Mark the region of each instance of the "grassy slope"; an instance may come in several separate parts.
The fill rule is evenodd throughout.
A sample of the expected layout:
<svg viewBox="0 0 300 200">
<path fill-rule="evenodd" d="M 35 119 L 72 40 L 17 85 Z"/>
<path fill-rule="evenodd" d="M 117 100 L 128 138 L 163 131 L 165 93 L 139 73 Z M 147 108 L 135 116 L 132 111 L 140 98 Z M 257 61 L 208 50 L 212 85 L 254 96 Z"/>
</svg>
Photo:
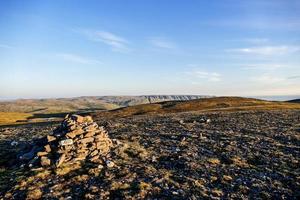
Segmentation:
<svg viewBox="0 0 300 200">
<path fill-rule="evenodd" d="M 143 114 L 159 113 L 159 114 L 180 112 L 199 111 L 207 112 L 210 111 L 228 111 L 251 110 L 263 110 L 286 109 L 300 109 L 300 105 L 299 104 L 283 102 L 274 102 L 255 99 L 250 98 L 232 97 L 216 97 L 214 98 L 200 99 L 188 101 L 178 101 L 141 105 L 134 106 L 122 108 L 106 112 L 98 112 L 93 115 L 96 117 L 100 117 L 105 115 L 109 115 L 112 117 L 122 117 Z"/>
<path fill-rule="evenodd" d="M 12 124 L 19 123 L 25 123 L 29 122 L 31 123 L 47 121 L 48 117 L 52 120 L 56 120 L 52 117 L 63 117 L 67 113 L 93 112 L 99 110 L 109 110 L 130 105 L 134 105 L 143 104 L 149 103 L 149 96 L 104 96 L 102 97 L 92 96 L 89 97 L 64 98 L 52 99 L 22 99 L 14 101 L 0 102 L 0 119 L 1 117 L 0 125 Z M 168 99 L 172 100 L 173 96 L 151 96 L 152 100 L 150 101 L 164 101 Z M 178 98 L 182 97 L 187 98 L 195 98 L 198 96 L 192 96 L 180 95 L 174 97 Z"/>
<path fill-rule="evenodd" d="M 288 101 L 288 102 L 293 103 L 300 103 L 300 99 L 296 99 L 292 100 Z"/>
<path fill-rule="evenodd" d="M 118 106 L 114 104 L 107 103 L 100 101 L 96 101 L 84 99 L 42 99 L 40 100 L 18 100 L 10 102 L 0 102 L 0 112 L 12 112 L 35 113 L 55 113 L 68 112 L 72 112 L 80 110 L 107 110 L 117 108 Z"/>
<path fill-rule="evenodd" d="M 0 124 L 9 124 L 14 123 L 19 120 L 25 120 L 30 117 L 32 116 L 32 114 L 26 113 L 9 112 L 0 112 Z"/>
<path fill-rule="evenodd" d="M 107 112 L 96 112 L 94 117 L 100 117 L 105 115 L 109 115 L 109 117 L 122 117 L 142 114 L 161 113 L 161 114 L 166 113 L 185 112 L 192 111 L 202 111 L 204 112 L 221 110 L 226 111 L 251 110 L 261 110 L 284 109 L 300 109 L 300 104 L 287 102 L 276 102 L 266 101 L 248 98 L 234 97 L 217 97 L 213 98 L 209 98 L 186 101 L 174 101 L 140 105 L 121 108 Z M 35 100 L 26 100 L 11 102 L 0 102 L 0 125 L 17 123 L 17 121 L 30 119 L 30 122 L 39 122 L 46 118 L 55 117 L 62 117 L 65 113 L 83 111 L 108 110 L 119 107 L 114 104 L 110 104 L 99 101 L 95 101 L 88 99 L 83 98 L 79 99 L 57 99 Z M 14 112 L 16 111 L 22 111 L 20 112 Z"/>
<path fill-rule="evenodd" d="M 91 111 L 100 110 L 106 110 L 118 108 L 118 106 L 116 105 L 99 101 L 95 101 L 82 98 L 83 99 L 52 99 L 30 100 L 20 100 L 9 102 L 0 102 L 0 125 L 4 125 L 22 123 L 26 123 L 23 121 L 30 120 L 29 122 L 39 122 L 43 121 L 48 118 L 59 117 L 63 117 L 66 113 L 77 112 Z"/>
</svg>

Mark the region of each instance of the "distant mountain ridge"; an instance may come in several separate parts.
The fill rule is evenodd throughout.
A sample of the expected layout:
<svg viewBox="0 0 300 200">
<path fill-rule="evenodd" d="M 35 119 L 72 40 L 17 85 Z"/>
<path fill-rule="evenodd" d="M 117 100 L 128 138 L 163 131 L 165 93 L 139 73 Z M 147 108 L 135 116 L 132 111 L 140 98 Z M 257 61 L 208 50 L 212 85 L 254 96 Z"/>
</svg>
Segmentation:
<svg viewBox="0 0 300 200">
<path fill-rule="evenodd" d="M 54 113 L 71 112 L 84 111 L 105 110 L 109 110 L 118 108 L 122 107 L 131 106 L 142 104 L 155 103 L 167 101 L 181 101 L 212 97 L 205 95 L 142 95 L 140 96 L 86 96 L 71 98 L 60 98 L 38 99 L 22 99 L 7 101 L 0 102 L 0 112 L 12 112 L 35 113 Z"/>
<path fill-rule="evenodd" d="M 224 111 L 222 112 L 231 111 L 247 111 L 270 110 L 293 109 L 300 110 L 300 104 L 296 103 L 275 101 L 269 101 L 252 98 L 236 97 L 228 97 L 216 97 L 196 99 L 188 101 L 175 101 L 161 102 L 149 104 L 144 104 L 127 107 L 123 107 L 118 109 L 108 111 L 100 112 L 96 112 L 92 113 L 94 119 L 100 120 L 105 117 L 108 118 L 126 117 L 139 115 L 156 114 L 164 114 L 184 112 L 201 112 Z"/>
<path fill-rule="evenodd" d="M 166 101 L 182 101 L 198 99 L 203 98 L 208 98 L 213 96 L 201 95 L 142 95 L 140 96 L 106 96 L 100 97 L 98 98 L 108 103 L 113 103 L 118 105 L 122 107 L 137 105 L 142 104 L 154 103 Z"/>
</svg>

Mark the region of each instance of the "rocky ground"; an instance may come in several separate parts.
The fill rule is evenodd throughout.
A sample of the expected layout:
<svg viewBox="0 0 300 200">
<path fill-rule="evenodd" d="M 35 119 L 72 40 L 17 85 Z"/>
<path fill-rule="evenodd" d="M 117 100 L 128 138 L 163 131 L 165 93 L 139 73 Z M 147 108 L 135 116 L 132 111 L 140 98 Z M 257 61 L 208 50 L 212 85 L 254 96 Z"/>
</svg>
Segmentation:
<svg viewBox="0 0 300 200">
<path fill-rule="evenodd" d="M 202 114 L 197 112 L 157 115 L 145 115 L 122 118 L 108 119 L 97 119 L 97 124 L 105 126 L 110 138 L 119 141 L 119 145 L 111 150 L 110 157 L 114 164 L 109 166 L 102 166 L 86 163 L 55 169 L 32 170 L 26 166 L 22 167 L 16 158 L 19 153 L 29 149 L 31 144 L 35 143 L 35 139 L 50 133 L 59 124 L 35 125 L 25 125 L 14 127 L 0 127 L 0 199 L 37 199 L 42 197 L 48 199 L 182 199 L 300 199 L 300 111 L 282 111 L 256 111 L 223 113 L 219 112 Z"/>
</svg>

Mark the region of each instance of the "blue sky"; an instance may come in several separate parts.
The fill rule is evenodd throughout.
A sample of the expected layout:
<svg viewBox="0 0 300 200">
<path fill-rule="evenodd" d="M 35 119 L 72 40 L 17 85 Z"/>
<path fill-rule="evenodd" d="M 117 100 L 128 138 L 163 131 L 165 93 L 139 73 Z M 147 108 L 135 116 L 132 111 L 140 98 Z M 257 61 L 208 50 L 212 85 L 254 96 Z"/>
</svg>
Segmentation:
<svg viewBox="0 0 300 200">
<path fill-rule="evenodd" d="M 273 95 L 300 95 L 300 0 L 254 0 L 244 1 L 238 0 L 206 1 L 192 0 L 188 1 L 174 0 L 104 0 L 95 1 L 63 0 L 23 1 L 22 0 L 0 1 L 0 98 L 21 98 L 66 97 L 89 95 L 131 95 L 154 94 L 197 94 L 220 95 L 262 96 Z"/>
</svg>

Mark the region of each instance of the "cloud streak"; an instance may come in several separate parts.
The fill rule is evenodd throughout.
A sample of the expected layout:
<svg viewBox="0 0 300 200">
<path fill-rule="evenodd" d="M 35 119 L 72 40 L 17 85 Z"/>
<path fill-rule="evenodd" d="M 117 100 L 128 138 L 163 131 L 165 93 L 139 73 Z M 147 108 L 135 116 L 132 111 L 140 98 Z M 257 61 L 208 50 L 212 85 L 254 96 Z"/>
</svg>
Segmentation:
<svg viewBox="0 0 300 200">
<path fill-rule="evenodd" d="M 243 41 L 248 43 L 257 44 L 263 44 L 269 42 L 269 39 L 267 38 L 245 38 L 240 41 Z"/>
<path fill-rule="evenodd" d="M 82 64 L 101 64 L 101 62 L 99 60 L 83 57 L 79 55 L 68 53 L 60 53 L 62 54 L 57 54 L 58 57 L 63 59 L 63 60 L 72 62 Z"/>
<path fill-rule="evenodd" d="M 263 84 L 271 84 L 280 83 L 286 80 L 285 78 L 281 77 L 277 77 L 267 74 L 262 74 L 264 75 L 253 77 L 251 77 L 251 80 L 258 83 Z"/>
<path fill-rule="evenodd" d="M 153 38 L 151 38 L 148 40 L 151 45 L 158 48 L 165 49 L 175 49 L 177 48 L 175 44 L 169 40 L 165 38 L 155 37 Z"/>
<path fill-rule="evenodd" d="M 95 31 L 91 30 L 76 30 L 76 32 L 78 32 L 86 36 L 89 40 L 97 42 L 100 42 L 106 45 L 110 46 L 113 51 L 122 52 L 126 52 L 130 51 L 130 48 L 128 46 L 129 42 L 125 39 L 122 37 L 107 31 L 99 30 Z"/>
<path fill-rule="evenodd" d="M 282 68 L 287 68 L 288 66 L 281 64 L 265 63 L 258 63 L 254 64 L 242 65 L 242 68 L 248 70 L 274 70 Z"/>
<path fill-rule="evenodd" d="M 185 72 L 185 74 L 198 80 L 201 79 L 206 81 L 217 82 L 221 81 L 221 74 L 214 72 L 209 72 L 201 70 L 192 70 L 194 71 Z"/>
<path fill-rule="evenodd" d="M 253 47 L 241 48 L 231 49 L 227 49 L 226 52 L 233 53 L 247 54 L 258 55 L 268 56 L 281 55 L 298 52 L 300 49 L 298 46 L 288 46 L 285 45 L 281 46 L 265 46 Z"/>
<path fill-rule="evenodd" d="M 295 83 L 296 80 L 294 79 L 300 79 L 300 75 L 288 76 L 289 77 L 283 76 L 278 76 L 266 73 L 266 74 L 259 75 L 254 77 L 250 77 L 250 80 L 253 82 L 257 83 L 261 85 L 274 85 L 276 84 L 285 85 L 293 83 Z"/>
</svg>

